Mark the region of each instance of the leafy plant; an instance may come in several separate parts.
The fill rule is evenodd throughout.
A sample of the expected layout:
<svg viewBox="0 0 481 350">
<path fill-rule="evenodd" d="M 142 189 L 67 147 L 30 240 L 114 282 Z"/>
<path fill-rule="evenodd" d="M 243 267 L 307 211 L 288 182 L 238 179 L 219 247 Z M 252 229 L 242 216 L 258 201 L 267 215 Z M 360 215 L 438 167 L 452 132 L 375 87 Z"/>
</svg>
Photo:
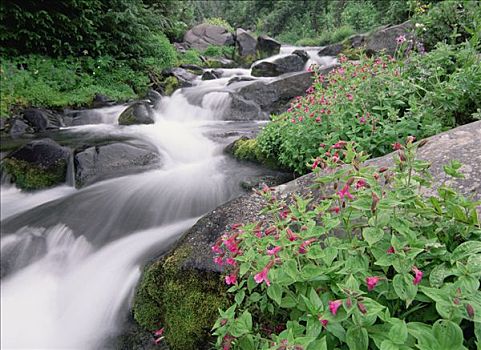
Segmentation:
<svg viewBox="0 0 481 350">
<path fill-rule="evenodd" d="M 287 203 L 267 186 L 260 193 L 268 203 L 263 211 L 268 218 L 258 223 L 233 225 L 213 246 L 214 262 L 222 266 L 226 272 L 225 282 L 231 286 L 232 306 L 222 311 L 214 327 L 217 348 L 228 349 L 393 349 L 466 349 L 481 345 L 481 295 L 480 286 L 481 268 L 481 227 L 476 207 L 479 203 L 466 200 L 444 184 L 439 187 L 437 196 L 424 197 L 424 190 L 430 187 L 429 163 L 415 159 L 414 137 L 409 137 L 405 145 L 396 144 L 395 168 L 391 169 L 360 166 L 367 157 L 351 143 L 340 142 L 330 150 L 339 152 L 339 157 L 329 156 L 316 159 L 312 166 L 319 175 L 316 181 L 318 189 L 314 198 L 296 197 Z M 461 177 L 458 161 L 444 166 L 448 177 Z"/>
<path fill-rule="evenodd" d="M 223 18 L 218 17 L 214 17 L 212 18 L 208 18 L 204 20 L 204 23 L 207 23 L 213 25 L 219 26 L 224 28 L 230 32 L 232 33 L 234 32 L 234 28 Z"/>
</svg>

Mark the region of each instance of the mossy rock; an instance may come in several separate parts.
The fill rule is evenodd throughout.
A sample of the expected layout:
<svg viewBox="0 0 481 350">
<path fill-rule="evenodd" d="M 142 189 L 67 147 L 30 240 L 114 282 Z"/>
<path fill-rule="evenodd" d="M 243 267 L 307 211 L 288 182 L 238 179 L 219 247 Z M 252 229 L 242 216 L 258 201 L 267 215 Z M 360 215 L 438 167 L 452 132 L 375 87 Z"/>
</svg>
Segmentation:
<svg viewBox="0 0 481 350">
<path fill-rule="evenodd" d="M 67 162 L 64 160 L 59 160 L 53 167 L 46 168 L 28 163 L 28 162 L 11 158 L 6 158 L 2 163 L 3 170 L 7 172 L 7 174 L 11 175 L 17 187 L 24 190 L 34 190 L 46 188 L 54 186 L 64 182 L 66 177 Z"/>
<path fill-rule="evenodd" d="M 165 326 L 165 338 L 171 350 L 187 350 L 201 349 L 210 342 L 210 331 L 217 317 L 219 308 L 225 308 L 228 304 L 225 285 L 219 273 L 208 271 L 202 271 L 190 268 L 184 269 L 184 263 L 191 253 L 191 248 L 182 246 L 165 258 L 152 264 L 146 268 L 144 275 L 136 293 L 133 306 L 134 318 L 146 330 L 153 331 Z"/>
<path fill-rule="evenodd" d="M 166 78 L 165 79 L 162 84 L 164 91 L 165 95 L 169 96 L 173 94 L 173 92 L 179 88 L 180 87 L 180 83 L 178 79 L 174 76 L 170 76 Z"/>
</svg>

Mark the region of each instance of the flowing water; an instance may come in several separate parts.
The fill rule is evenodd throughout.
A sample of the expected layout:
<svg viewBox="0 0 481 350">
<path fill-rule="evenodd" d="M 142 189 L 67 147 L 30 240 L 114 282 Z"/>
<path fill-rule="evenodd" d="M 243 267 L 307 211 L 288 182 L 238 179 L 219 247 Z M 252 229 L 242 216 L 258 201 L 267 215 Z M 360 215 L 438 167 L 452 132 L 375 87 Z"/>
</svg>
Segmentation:
<svg viewBox="0 0 481 350">
<path fill-rule="evenodd" d="M 32 193 L 24 193 L 13 187 L 2 184 L 1 207 L 2 232 L 1 245 L 2 282 L 1 287 L 1 349 L 101 349 L 103 340 L 116 334 L 125 315 L 143 265 L 151 258 L 166 251 L 200 216 L 241 193 L 239 182 L 246 177 L 260 175 L 262 170 L 235 162 L 223 154 L 226 138 L 219 141 L 209 135 L 244 128 L 258 127 L 254 122 L 244 125 L 220 121 L 220 117 L 230 101 L 229 94 L 222 90 L 229 77 L 236 75 L 249 75 L 249 70 L 225 70 L 225 78 L 206 82 L 198 81 L 194 88 L 178 91 L 171 97 L 164 97 L 156 111 L 156 122 L 150 125 L 119 126 L 116 121 L 124 106 L 93 110 L 95 124 L 74 126 L 62 131 L 66 137 L 87 139 L 101 137 L 138 139 L 155 146 L 162 158 L 162 166 L 150 171 L 103 181 L 79 190 L 67 185 Z M 186 97 L 187 93 L 196 95 L 200 103 L 190 104 Z M 70 170 L 65 183 L 72 184 L 73 172 Z"/>
</svg>

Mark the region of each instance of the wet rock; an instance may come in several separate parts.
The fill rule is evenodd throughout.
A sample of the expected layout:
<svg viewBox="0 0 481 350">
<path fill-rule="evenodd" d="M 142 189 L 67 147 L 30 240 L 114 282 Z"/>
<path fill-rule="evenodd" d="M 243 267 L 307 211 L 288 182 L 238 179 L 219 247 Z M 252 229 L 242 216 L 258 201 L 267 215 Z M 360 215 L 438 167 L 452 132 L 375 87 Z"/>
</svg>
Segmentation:
<svg viewBox="0 0 481 350">
<path fill-rule="evenodd" d="M 227 86 L 228 85 L 230 85 L 234 83 L 241 82 L 257 80 L 255 78 L 247 76 L 235 76 L 228 80 Z"/>
<path fill-rule="evenodd" d="M 257 44 L 256 48 L 257 54 L 258 59 L 261 59 L 273 56 L 279 54 L 281 46 L 281 43 L 274 39 L 268 36 L 264 35 L 260 35 L 257 39 Z"/>
<path fill-rule="evenodd" d="M 183 68 L 175 67 L 177 68 L 168 69 L 163 71 L 162 74 L 163 77 L 174 77 L 178 80 L 180 87 L 187 87 L 192 86 L 192 81 L 196 79 L 197 77 L 198 76 L 192 73 Z"/>
<path fill-rule="evenodd" d="M 210 58 L 204 58 L 203 62 L 206 67 L 211 68 L 233 68 L 237 67 L 237 63 L 234 61 L 230 59 L 224 58 L 214 58 L 208 57 Z"/>
<path fill-rule="evenodd" d="M 158 91 L 151 89 L 150 89 L 146 96 L 149 101 L 153 107 L 155 109 L 156 109 L 160 106 L 162 98 L 162 96 Z"/>
<path fill-rule="evenodd" d="M 104 107 L 111 106 L 115 104 L 115 101 L 108 97 L 104 95 L 100 94 L 96 94 L 93 99 L 92 104 L 92 108 L 99 108 Z"/>
<path fill-rule="evenodd" d="M 307 54 L 303 56 L 296 54 L 293 54 L 278 58 L 272 61 L 264 61 L 257 63 L 252 66 L 252 75 L 259 77 L 273 77 L 281 75 L 286 73 L 303 71 L 308 58 Z"/>
<path fill-rule="evenodd" d="M 83 187 L 102 180 L 132 174 L 138 173 L 156 168 L 160 166 L 160 157 L 157 151 L 151 146 L 144 144 L 119 142 L 109 144 L 91 147 L 76 152 L 74 157 L 75 177 L 75 182 L 77 187 Z"/>
<path fill-rule="evenodd" d="M 318 51 L 318 56 L 322 57 L 323 56 L 336 56 L 342 52 L 343 48 L 343 44 L 341 43 L 335 43 L 337 44 L 332 44 L 325 46 Z"/>
<path fill-rule="evenodd" d="M 30 142 L 13 152 L 3 159 L 1 164 L 3 169 L 12 177 L 12 181 L 20 188 L 26 190 L 33 190 L 50 187 L 65 182 L 66 175 L 70 152 L 67 148 L 62 147 L 51 139 L 47 139 L 35 140 Z"/>
<path fill-rule="evenodd" d="M 185 33 L 184 38 L 184 43 L 190 48 L 198 49 L 202 51 L 213 45 L 217 46 L 232 45 L 234 44 L 234 38 L 232 34 L 228 30 L 223 27 L 204 23 L 196 26 L 191 29 Z"/>
<path fill-rule="evenodd" d="M 220 77 L 219 72 L 218 72 L 211 70 L 209 71 L 205 71 L 202 75 L 201 79 L 204 80 L 211 80 L 218 79 Z"/>
<path fill-rule="evenodd" d="M 62 126 L 64 126 L 62 116 L 52 111 L 40 108 L 30 108 L 23 111 L 22 114 L 23 119 L 31 126 L 34 128 L 35 132 L 42 132 L 48 129 L 57 129 Z"/>
<path fill-rule="evenodd" d="M 253 101 L 247 100 L 243 98 L 239 95 L 235 93 L 230 93 L 231 100 L 228 108 L 224 111 L 222 120 L 237 121 L 264 120 L 269 120 L 269 115 L 263 112 L 258 104 Z"/>
<path fill-rule="evenodd" d="M 184 53 L 189 49 L 189 45 L 187 43 L 181 42 L 183 43 L 175 43 L 173 44 L 176 50 L 180 53 Z"/>
<path fill-rule="evenodd" d="M 295 55 L 299 56 L 304 62 L 305 64 L 309 59 L 310 58 L 308 54 L 305 50 L 296 49 L 298 50 L 293 51 L 292 54 Z"/>
<path fill-rule="evenodd" d="M 15 118 L 11 123 L 9 133 L 12 138 L 16 138 L 20 137 L 25 134 L 28 133 L 30 134 L 34 132 L 34 130 L 22 120 L 17 118 Z"/>
<path fill-rule="evenodd" d="M 187 70 L 188 71 L 192 73 L 197 75 L 201 75 L 203 72 L 203 68 L 197 65 L 191 64 L 181 64 L 180 67 Z"/>
<path fill-rule="evenodd" d="M 120 125 L 148 124 L 154 124 L 154 118 L 152 108 L 146 103 L 142 101 L 138 101 L 131 105 L 125 110 L 121 113 L 118 119 L 119 126 Z"/>
</svg>

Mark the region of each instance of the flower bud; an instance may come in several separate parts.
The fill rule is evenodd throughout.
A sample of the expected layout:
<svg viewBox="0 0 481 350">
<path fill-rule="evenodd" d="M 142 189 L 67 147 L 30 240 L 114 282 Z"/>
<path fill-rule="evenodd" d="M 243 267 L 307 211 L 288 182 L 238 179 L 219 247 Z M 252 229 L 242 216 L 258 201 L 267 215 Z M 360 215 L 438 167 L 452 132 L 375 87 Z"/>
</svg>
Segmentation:
<svg viewBox="0 0 481 350">
<path fill-rule="evenodd" d="M 468 314 L 468 316 L 472 319 L 474 318 L 475 312 L 475 311 L 472 305 L 470 304 L 466 304 L 466 310 Z"/>
</svg>

